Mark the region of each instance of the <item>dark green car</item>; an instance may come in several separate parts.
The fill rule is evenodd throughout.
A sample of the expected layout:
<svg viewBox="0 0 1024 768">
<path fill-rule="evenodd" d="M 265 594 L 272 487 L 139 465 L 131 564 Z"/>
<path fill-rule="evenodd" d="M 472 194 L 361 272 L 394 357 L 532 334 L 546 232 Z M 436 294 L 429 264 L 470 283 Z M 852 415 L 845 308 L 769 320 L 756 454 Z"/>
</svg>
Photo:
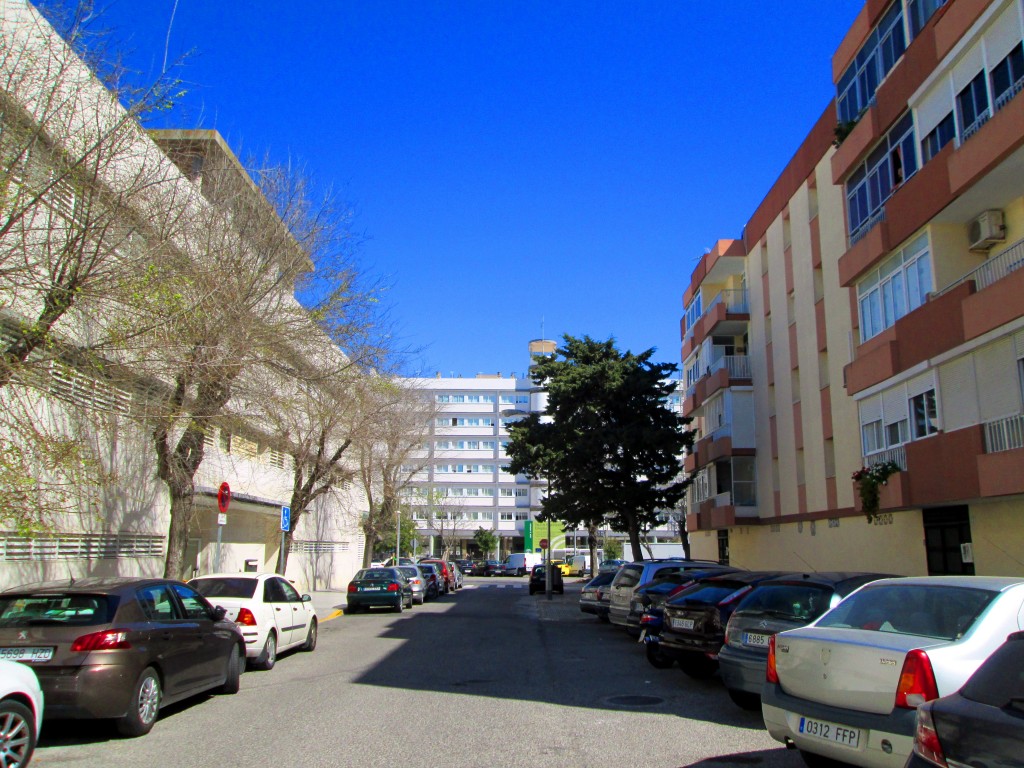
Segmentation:
<svg viewBox="0 0 1024 768">
<path fill-rule="evenodd" d="M 410 579 L 397 568 L 377 568 L 360 569 L 349 584 L 347 590 L 347 606 L 346 613 L 355 613 L 376 606 L 385 606 L 399 612 L 413 607 L 413 588 Z"/>
</svg>

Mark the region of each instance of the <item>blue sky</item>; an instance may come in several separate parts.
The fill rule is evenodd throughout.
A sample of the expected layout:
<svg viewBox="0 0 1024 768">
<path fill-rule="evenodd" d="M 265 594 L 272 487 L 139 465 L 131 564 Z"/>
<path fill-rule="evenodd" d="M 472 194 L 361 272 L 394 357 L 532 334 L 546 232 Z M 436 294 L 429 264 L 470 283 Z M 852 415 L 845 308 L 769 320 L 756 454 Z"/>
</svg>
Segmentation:
<svg viewBox="0 0 1024 768">
<path fill-rule="evenodd" d="M 736 237 L 834 94 L 830 61 L 863 0 L 701 3 L 684 0 L 529 1 L 525 0 L 326 0 L 304 3 L 174 0 L 108 0 L 102 20 L 143 76 L 160 70 L 164 59 L 192 52 L 180 71 L 189 91 L 160 127 L 217 128 L 237 151 L 297 159 L 321 182 L 331 184 L 356 211 L 354 228 L 366 238 L 358 256 L 367 273 L 392 285 L 385 299 L 400 345 L 416 351 L 406 359 L 405 373 L 429 376 L 525 371 L 529 339 L 587 334 L 636 352 L 656 347 L 655 361 L 678 363 L 681 298 L 697 260 L 719 238 Z"/>
</svg>

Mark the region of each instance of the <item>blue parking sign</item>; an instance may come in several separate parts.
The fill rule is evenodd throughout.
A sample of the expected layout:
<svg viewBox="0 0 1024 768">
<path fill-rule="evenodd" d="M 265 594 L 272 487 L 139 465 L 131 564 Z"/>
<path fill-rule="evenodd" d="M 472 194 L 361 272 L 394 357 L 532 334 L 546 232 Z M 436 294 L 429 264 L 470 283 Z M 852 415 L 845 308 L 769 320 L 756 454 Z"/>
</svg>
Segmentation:
<svg viewBox="0 0 1024 768">
<path fill-rule="evenodd" d="M 281 509 L 281 530 L 285 532 L 290 531 L 290 507 L 282 506 Z"/>
</svg>

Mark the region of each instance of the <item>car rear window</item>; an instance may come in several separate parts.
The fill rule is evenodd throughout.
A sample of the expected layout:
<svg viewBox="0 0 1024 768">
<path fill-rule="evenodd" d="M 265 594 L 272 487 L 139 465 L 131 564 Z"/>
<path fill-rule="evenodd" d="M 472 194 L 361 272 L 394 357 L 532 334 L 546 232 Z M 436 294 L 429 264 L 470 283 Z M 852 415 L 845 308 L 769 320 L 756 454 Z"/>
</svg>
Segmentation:
<svg viewBox="0 0 1024 768">
<path fill-rule="evenodd" d="M 617 587 L 631 587 L 635 586 L 639 583 L 643 568 L 643 564 L 629 564 L 620 568 L 612 582 L 612 586 Z"/>
<path fill-rule="evenodd" d="M 88 626 L 109 623 L 112 619 L 118 602 L 116 597 L 98 594 L 48 593 L 39 595 L 28 594 L 4 596 L 0 597 L 0 627 L 36 626 L 50 624 L 57 624 L 79 626 Z"/>
<path fill-rule="evenodd" d="M 961 637 L 972 627 L 979 616 L 997 595 L 994 591 L 949 585 L 901 584 L 888 584 L 883 582 L 865 587 L 851 595 L 817 621 L 817 626 L 866 629 L 883 632 L 930 637 L 952 641 Z"/>
<path fill-rule="evenodd" d="M 370 580 L 395 580 L 398 574 L 392 569 L 372 569 L 367 569 L 357 574 L 357 579 Z"/>
<path fill-rule="evenodd" d="M 685 595 L 680 595 L 678 604 L 697 603 L 711 605 L 715 605 L 721 602 L 746 585 L 729 583 L 726 584 L 711 584 L 697 585 L 685 591 Z"/>
<path fill-rule="evenodd" d="M 833 590 L 820 585 L 804 584 L 766 584 L 756 588 L 740 602 L 736 609 L 736 613 L 758 613 L 780 618 L 810 622 L 822 615 L 829 607 Z"/>
<path fill-rule="evenodd" d="M 1002 709 L 1015 700 L 1019 702 L 1024 701 L 1024 634 L 1017 633 L 999 648 L 985 661 L 965 684 L 961 690 L 961 695 L 970 700 Z"/>
<path fill-rule="evenodd" d="M 226 578 L 200 578 L 187 582 L 190 586 L 206 598 L 237 598 L 248 599 L 254 597 L 258 582 L 256 578 L 236 577 Z"/>
</svg>

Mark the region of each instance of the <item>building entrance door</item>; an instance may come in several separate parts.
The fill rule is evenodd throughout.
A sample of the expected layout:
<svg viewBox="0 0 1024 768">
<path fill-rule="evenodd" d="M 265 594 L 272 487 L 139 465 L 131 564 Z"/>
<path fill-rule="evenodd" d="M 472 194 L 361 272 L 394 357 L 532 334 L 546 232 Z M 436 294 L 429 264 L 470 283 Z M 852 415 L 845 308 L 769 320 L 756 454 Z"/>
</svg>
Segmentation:
<svg viewBox="0 0 1024 768">
<path fill-rule="evenodd" d="M 975 571 L 971 549 L 971 536 L 968 506 L 964 505 L 922 510 L 922 514 L 925 539 L 928 575 L 974 575 Z"/>
</svg>

